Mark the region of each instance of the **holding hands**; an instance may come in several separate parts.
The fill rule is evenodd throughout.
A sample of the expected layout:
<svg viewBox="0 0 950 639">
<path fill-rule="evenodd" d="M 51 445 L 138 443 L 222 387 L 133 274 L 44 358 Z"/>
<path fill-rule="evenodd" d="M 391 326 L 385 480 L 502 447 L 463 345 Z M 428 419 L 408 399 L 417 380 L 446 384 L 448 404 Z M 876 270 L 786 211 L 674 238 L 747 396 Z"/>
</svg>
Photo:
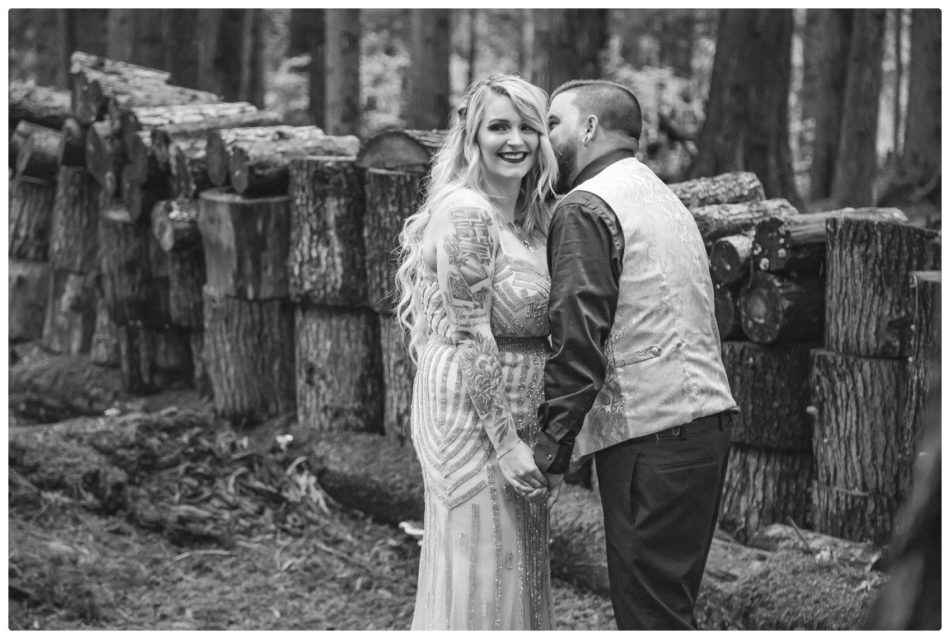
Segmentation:
<svg viewBox="0 0 950 639">
<path fill-rule="evenodd" d="M 558 498 L 563 475 L 546 475 L 539 470 L 536 464 L 530 447 L 523 440 L 499 458 L 499 463 L 502 473 L 515 492 L 531 503 L 545 503 L 548 508 L 552 507 Z"/>
</svg>

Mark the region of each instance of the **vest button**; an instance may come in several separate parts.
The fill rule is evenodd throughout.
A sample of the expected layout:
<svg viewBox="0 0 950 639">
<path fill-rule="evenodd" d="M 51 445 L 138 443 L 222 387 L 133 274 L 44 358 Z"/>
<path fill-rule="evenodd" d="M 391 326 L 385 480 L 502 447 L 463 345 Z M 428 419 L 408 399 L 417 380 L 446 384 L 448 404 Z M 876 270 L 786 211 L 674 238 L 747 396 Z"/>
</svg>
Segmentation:
<svg viewBox="0 0 950 639">
<path fill-rule="evenodd" d="M 547 454 L 545 459 L 549 461 L 553 459 L 553 456 L 551 454 Z"/>
</svg>

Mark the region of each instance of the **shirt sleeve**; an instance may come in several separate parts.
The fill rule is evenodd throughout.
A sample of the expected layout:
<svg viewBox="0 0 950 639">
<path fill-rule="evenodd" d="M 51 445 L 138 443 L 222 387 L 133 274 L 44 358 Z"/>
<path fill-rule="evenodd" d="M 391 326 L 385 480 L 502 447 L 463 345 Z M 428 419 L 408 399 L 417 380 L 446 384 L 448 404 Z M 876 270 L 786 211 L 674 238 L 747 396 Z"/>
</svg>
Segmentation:
<svg viewBox="0 0 950 639">
<path fill-rule="evenodd" d="M 464 388 L 498 456 L 510 451 L 520 440 L 510 408 L 504 393 L 500 355 L 490 325 L 495 254 L 498 243 L 497 228 L 489 211 L 472 206 L 456 206 L 448 211 L 449 230 L 442 235 L 437 247 L 437 269 L 440 292 L 443 298 L 452 337 L 457 347 Z"/>
<path fill-rule="evenodd" d="M 615 213 L 600 198 L 587 194 L 581 200 L 559 206 L 550 224 L 547 256 L 552 283 L 549 304 L 549 315 L 553 353 L 546 363 L 544 377 L 545 399 L 538 411 L 541 432 L 534 450 L 535 461 L 542 471 L 554 474 L 564 473 L 569 465 L 576 437 L 604 381 L 607 359 L 604 347 L 612 325 L 617 307 L 623 243 Z"/>
</svg>

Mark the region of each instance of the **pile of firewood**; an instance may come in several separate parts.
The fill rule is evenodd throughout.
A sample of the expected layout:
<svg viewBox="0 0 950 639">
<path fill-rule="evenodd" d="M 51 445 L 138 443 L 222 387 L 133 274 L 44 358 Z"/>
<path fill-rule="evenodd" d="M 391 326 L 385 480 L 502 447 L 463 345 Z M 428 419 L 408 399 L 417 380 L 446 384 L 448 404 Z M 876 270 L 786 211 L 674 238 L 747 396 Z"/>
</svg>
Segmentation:
<svg viewBox="0 0 950 639">
<path fill-rule="evenodd" d="M 915 392 L 919 402 L 923 382 L 921 372 L 905 374 L 906 363 L 861 361 L 840 356 L 913 357 L 910 329 L 928 320 L 915 320 L 910 271 L 939 268 L 939 250 L 934 249 L 935 233 L 909 226 L 901 210 L 883 208 L 845 209 L 803 215 L 783 199 L 758 199 L 724 206 L 690 207 L 707 243 L 723 357 L 740 410 L 735 423 L 721 522 L 741 539 L 769 521 L 791 522 L 848 538 L 886 542 L 898 502 L 906 496 L 917 429 L 905 396 Z M 839 229 L 851 229 L 839 242 Z M 903 350 L 887 345 L 896 341 L 903 345 Z"/>
</svg>

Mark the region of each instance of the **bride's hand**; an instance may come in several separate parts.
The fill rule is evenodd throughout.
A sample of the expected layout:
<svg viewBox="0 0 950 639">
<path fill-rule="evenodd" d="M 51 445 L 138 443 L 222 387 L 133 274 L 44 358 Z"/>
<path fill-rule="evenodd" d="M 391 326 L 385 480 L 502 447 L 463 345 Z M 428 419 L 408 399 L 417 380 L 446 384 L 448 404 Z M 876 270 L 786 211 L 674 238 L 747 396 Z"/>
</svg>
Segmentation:
<svg viewBox="0 0 950 639">
<path fill-rule="evenodd" d="M 547 498 L 548 483 L 544 475 L 538 468 L 534 460 L 532 451 L 526 443 L 521 441 L 514 448 L 502 455 L 499 459 L 499 464 L 502 473 L 507 481 L 519 495 L 531 501 L 542 501 Z"/>
<path fill-rule="evenodd" d="M 548 482 L 548 495 L 545 504 L 547 509 L 551 509 L 558 500 L 563 480 L 564 475 L 560 474 L 546 474 L 546 478 Z"/>
</svg>

